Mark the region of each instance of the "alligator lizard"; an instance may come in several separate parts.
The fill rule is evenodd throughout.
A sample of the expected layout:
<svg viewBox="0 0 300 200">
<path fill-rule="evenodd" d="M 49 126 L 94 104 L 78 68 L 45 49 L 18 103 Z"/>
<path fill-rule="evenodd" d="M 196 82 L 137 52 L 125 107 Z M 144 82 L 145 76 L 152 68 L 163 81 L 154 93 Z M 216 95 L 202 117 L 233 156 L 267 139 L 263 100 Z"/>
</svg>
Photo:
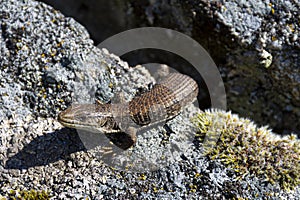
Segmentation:
<svg viewBox="0 0 300 200">
<path fill-rule="evenodd" d="M 164 122 L 178 115 L 184 106 L 193 102 L 196 98 L 198 94 L 198 85 L 191 77 L 178 73 L 171 73 L 163 80 L 157 84 L 155 84 L 151 90 L 133 98 L 130 102 L 114 104 L 102 104 L 98 103 L 94 104 L 74 104 L 59 114 L 58 119 L 59 122 L 66 127 L 85 130 L 95 132 L 100 132 L 105 134 L 112 140 L 122 140 L 118 146 L 123 149 L 127 149 L 135 143 L 136 139 L 136 132 L 145 127 L 155 125 L 160 122 Z"/>
</svg>

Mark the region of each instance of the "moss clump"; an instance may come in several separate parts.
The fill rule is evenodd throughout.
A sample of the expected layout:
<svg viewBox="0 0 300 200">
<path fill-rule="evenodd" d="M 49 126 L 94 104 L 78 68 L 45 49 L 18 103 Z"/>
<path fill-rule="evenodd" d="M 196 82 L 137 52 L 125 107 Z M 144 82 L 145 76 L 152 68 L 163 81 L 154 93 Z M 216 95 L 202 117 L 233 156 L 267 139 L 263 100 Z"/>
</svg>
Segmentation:
<svg viewBox="0 0 300 200">
<path fill-rule="evenodd" d="M 46 200 L 50 199 L 50 197 L 49 193 L 43 190 L 41 191 L 29 190 L 31 191 L 24 190 L 18 191 L 20 190 L 11 190 L 9 195 L 8 198 L 10 200 Z"/>
<path fill-rule="evenodd" d="M 209 110 L 211 111 L 202 112 L 193 118 L 193 121 L 196 125 L 199 131 L 198 135 L 202 142 L 206 155 L 211 159 L 218 159 L 228 167 L 237 172 L 239 179 L 243 179 L 244 176 L 248 175 L 254 175 L 267 181 L 273 184 L 278 183 L 284 189 L 289 190 L 300 184 L 300 141 L 296 139 L 296 135 L 292 135 L 285 137 L 281 137 L 277 136 L 265 127 L 258 128 L 255 124 L 248 119 L 240 118 L 236 115 L 231 113 L 217 110 Z"/>
</svg>

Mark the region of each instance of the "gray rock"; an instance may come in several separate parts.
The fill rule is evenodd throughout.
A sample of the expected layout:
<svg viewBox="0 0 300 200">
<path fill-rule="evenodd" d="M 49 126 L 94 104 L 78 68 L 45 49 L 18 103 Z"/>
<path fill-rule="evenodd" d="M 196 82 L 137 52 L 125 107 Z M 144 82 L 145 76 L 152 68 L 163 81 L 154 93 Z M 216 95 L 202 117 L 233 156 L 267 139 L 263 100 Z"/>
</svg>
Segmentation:
<svg viewBox="0 0 300 200">
<path fill-rule="evenodd" d="M 154 81 L 150 74 L 142 67 L 134 69 L 128 67 L 128 64 L 104 50 L 99 50 L 94 46 L 85 28 L 72 19 L 66 17 L 46 4 L 33 1 L 17 1 L 5 0 L 0 3 L 1 28 L 0 41 L 1 56 L 0 63 L 0 144 L 0 195 L 7 196 L 10 190 L 24 189 L 47 190 L 54 198 L 63 199 L 69 198 L 114 199 L 149 198 L 182 199 L 198 199 L 234 197 L 244 196 L 252 198 L 254 193 L 261 196 L 266 193 L 277 191 L 278 186 L 261 186 L 262 182 L 251 178 L 245 183 L 241 183 L 235 180 L 232 172 L 219 163 L 203 157 L 201 151 L 191 143 L 182 143 L 182 137 L 189 137 L 190 123 L 187 115 L 197 111 L 193 106 L 187 108 L 187 112 L 167 123 L 174 132 L 168 136 L 167 131 L 162 128 L 155 128 L 139 136 L 138 145 L 130 152 L 133 159 L 140 157 L 147 159 L 155 159 L 159 155 L 165 155 L 166 161 L 157 171 L 138 173 L 134 171 L 126 170 L 121 171 L 107 165 L 90 151 L 86 150 L 80 139 L 74 130 L 63 128 L 55 119 L 58 113 L 73 102 L 92 102 L 96 99 L 106 102 L 115 95 L 110 84 L 131 83 L 133 85 L 125 85 L 126 99 L 132 98 L 138 88 L 146 88 L 148 84 Z M 247 42 L 251 42 L 254 38 L 250 35 L 264 22 L 261 17 L 265 13 L 261 11 L 255 16 L 248 14 L 243 16 L 250 24 L 236 28 L 246 36 Z M 191 18 L 180 17 L 178 23 L 184 22 L 181 27 L 188 27 Z M 280 191 L 278 195 L 289 198 L 297 197 L 299 189 L 293 195 Z M 244 190 L 249 182 L 254 183 L 251 191 Z M 150 7 L 147 15 L 155 17 L 155 11 Z M 173 151 L 174 158 L 166 153 L 169 147 Z M 184 14 L 184 10 L 177 7 L 176 14 Z M 240 4 L 244 6 L 254 6 L 251 4 Z M 234 7 L 239 8 L 236 3 Z M 89 92 L 97 95 L 90 95 Z"/>
<path fill-rule="evenodd" d="M 220 70 L 227 89 L 228 108 L 244 116 L 253 119 L 261 125 L 270 125 L 277 133 L 284 134 L 293 132 L 300 134 L 299 115 L 300 96 L 299 85 L 299 49 L 300 45 L 299 40 L 300 29 L 298 24 L 300 6 L 298 1 L 276 1 L 272 0 L 262 1 L 251 0 L 247 1 L 236 0 L 232 1 L 209 1 L 205 0 L 197 1 L 182 1 L 176 0 L 172 1 L 160 0 L 135 2 L 131 1 L 112 1 L 108 3 L 98 2 L 88 2 L 69 0 L 64 2 L 49 0 L 43 0 L 79 20 L 90 30 L 93 37 L 99 42 L 116 33 L 137 27 L 152 26 L 164 27 L 178 30 L 193 37 L 210 53 Z M 171 66 L 178 66 L 182 71 L 184 63 L 180 63 L 175 57 L 167 58 L 164 53 L 159 59 L 165 62 L 171 62 Z M 203 105 L 207 104 L 208 93 L 204 89 L 202 93 Z M 109 19 L 107 20 L 97 20 L 97 25 L 89 23 L 89 18 L 99 18 Z M 110 27 L 110 34 L 105 28 L 105 34 L 100 27 Z M 243 89 L 238 92 L 232 89 L 238 86 Z M 268 53 L 271 59 L 264 57 L 264 52 Z M 293 106 L 293 110 L 286 110 L 286 106 Z M 99 10 L 104 10 L 103 15 L 99 14 Z M 149 55 L 139 55 L 140 59 Z M 116 26 L 111 27 L 112 20 Z M 113 9 L 117 12 L 108 12 Z"/>
</svg>

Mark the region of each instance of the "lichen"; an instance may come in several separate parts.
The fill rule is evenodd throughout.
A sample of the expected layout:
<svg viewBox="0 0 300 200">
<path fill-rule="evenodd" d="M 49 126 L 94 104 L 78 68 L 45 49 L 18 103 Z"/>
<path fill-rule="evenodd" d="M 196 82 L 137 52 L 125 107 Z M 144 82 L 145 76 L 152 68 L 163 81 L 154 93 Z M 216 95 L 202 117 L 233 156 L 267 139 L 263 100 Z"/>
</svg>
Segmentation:
<svg viewBox="0 0 300 200">
<path fill-rule="evenodd" d="M 290 190 L 300 184 L 300 141 L 293 134 L 283 137 L 278 136 L 266 127 L 257 127 L 250 119 L 241 118 L 234 114 L 228 112 L 217 110 L 209 110 L 200 113 L 192 119 L 198 130 L 197 139 L 203 144 L 205 156 L 206 154 L 211 160 L 218 159 L 229 168 L 233 169 L 237 174 L 238 179 L 242 179 L 247 175 L 253 175 L 262 179 L 272 184 L 278 183 L 280 187 L 286 190 Z"/>
<path fill-rule="evenodd" d="M 30 190 L 11 190 L 8 196 L 8 199 L 11 200 L 46 200 L 50 199 L 50 196 L 48 192 L 43 190 L 42 191 Z"/>
</svg>

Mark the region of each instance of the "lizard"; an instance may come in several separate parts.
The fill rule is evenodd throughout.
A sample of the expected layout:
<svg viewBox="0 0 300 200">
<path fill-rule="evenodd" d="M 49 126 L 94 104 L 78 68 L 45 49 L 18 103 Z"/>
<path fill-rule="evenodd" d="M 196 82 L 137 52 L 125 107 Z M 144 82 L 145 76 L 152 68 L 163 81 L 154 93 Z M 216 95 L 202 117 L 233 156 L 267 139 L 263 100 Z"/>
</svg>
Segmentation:
<svg viewBox="0 0 300 200">
<path fill-rule="evenodd" d="M 74 104 L 69 107 L 58 115 L 58 121 L 65 127 L 84 130 L 92 132 L 99 132 L 108 136 L 111 140 L 117 142 L 117 146 L 125 150 L 134 145 L 136 141 L 136 134 L 145 127 L 154 126 L 159 123 L 164 122 L 173 118 L 178 115 L 185 106 L 194 102 L 198 94 L 198 86 L 195 80 L 188 76 L 180 73 L 170 73 L 160 82 L 154 85 L 151 90 L 145 92 L 139 96 L 134 97 L 132 100 L 126 103 L 119 103 L 115 104 L 109 103 L 104 104 L 97 102 L 94 104 Z"/>
</svg>

